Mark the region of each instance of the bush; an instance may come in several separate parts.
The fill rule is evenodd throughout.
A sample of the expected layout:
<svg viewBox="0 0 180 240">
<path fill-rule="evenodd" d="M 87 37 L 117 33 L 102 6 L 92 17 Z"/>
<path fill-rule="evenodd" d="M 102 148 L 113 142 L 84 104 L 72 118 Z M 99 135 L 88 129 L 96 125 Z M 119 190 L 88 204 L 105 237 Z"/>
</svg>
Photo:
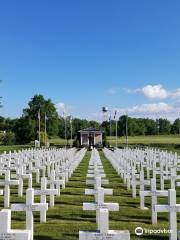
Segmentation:
<svg viewBox="0 0 180 240">
<path fill-rule="evenodd" d="M 15 136 L 16 135 L 12 132 L 8 132 L 3 136 L 2 140 L 2 144 L 5 145 L 11 145 L 15 144 L 15 139 L 16 141 Z"/>
</svg>

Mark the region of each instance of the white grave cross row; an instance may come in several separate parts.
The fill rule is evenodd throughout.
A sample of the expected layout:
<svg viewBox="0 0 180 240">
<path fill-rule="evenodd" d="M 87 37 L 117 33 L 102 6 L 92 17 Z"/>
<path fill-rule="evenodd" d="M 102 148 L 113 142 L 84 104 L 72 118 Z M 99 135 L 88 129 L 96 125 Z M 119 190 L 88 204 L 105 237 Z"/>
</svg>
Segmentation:
<svg viewBox="0 0 180 240">
<path fill-rule="evenodd" d="M 94 189 L 96 189 L 102 186 L 102 184 L 109 184 L 109 181 L 105 179 L 101 179 L 100 175 L 99 177 L 95 177 L 94 179 L 90 179 L 86 180 L 86 184 L 89 185 L 94 185 Z"/>
<path fill-rule="evenodd" d="M 152 224 L 157 224 L 157 212 L 154 211 L 154 205 L 158 204 L 157 203 L 157 197 L 167 197 L 168 195 L 168 191 L 158 190 L 156 188 L 156 179 L 151 179 L 151 190 L 149 191 L 140 191 L 140 207 L 142 210 L 147 208 L 144 207 L 144 197 L 148 197 L 147 196 L 151 197 L 151 210 Z"/>
<path fill-rule="evenodd" d="M 83 210 L 94 211 L 96 211 L 96 221 L 98 224 L 99 213 L 100 209 L 104 209 L 104 208 L 109 210 L 110 211 L 119 211 L 119 204 L 117 203 L 105 203 L 104 200 L 104 188 L 98 188 L 97 190 L 96 197 L 96 201 L 93 203 L 89 202 L 91 203 L 86 202 L 88 203 L 83 203 Z"/>
<path fill-rule="evenodd" d="M 41 197 L 40 196 L 41 200 L 41 203 L 46 203 L 46 196 L 50 195 L 51 196 L 58 195 L 58 190 L 56 189 L 47 189 L 47 181 L 46 177 L 42 177 L 41 180 L 41 189 L 37 190 L 34 190 L 34 195 L 40 195 Z M 40 210 L 40 221 L 41 223 L 45 223 L 46 221 L 46 211 L 42 210 L 41 212 Z M 50 198 L 50 206 L 53 207 L 54 205 L 54 198 Z"/>
<path fill-rule="evenodd" d="M 26 229 L 30 230 L 31 232 L 31 240 L 33 240 L 34 225 L 33 214 L 34 211 L 47 211 L 48 209 L 48 204 L 46 203 L 34 203 L 34 189 L 30 188 L 32 189 L 28 188 L 26 192 L 26 204 L 12 204 L 11 206 L 11 210 L 16 212 L 17 211 L 26 211 Z"/>
<path fill-rule="evenodd" d="M 169 236 L 169 240 L 177 240 L 177 212 L 180 212 L 180 204 L 176 204 L 176 190 L 172 189 L 169 189 L 168 192 L 168 205 L 154 205 L 154 211 L 157 212 L 169 212 L 169 230 L 171 231 Z"/>
<path fill-rule="evenodd" d="M 7 209 L 3 209 L 0 213 L 0 239 L 3 240 L 30 240 L 30 237 L 31 235 L 29 230 L 12 230 L 11 227 L 11 210 Z"/>
<path fill-rule="evenodd" d="M 129 231 L 109 230 L 109 213 L 108 209 L 100 209 L 98 223 L 99 221 L 99 230 L 95 231 L 80 231 L 79 234 L 79 240 L 130 240 L 130 235 Z"/>
<path fill-rule="evenodd" d="M 23 163 L 18 170 L 18 173 L 16 175 L 19 180 L 18 191 L 18 196 L 22 197 L 23 195 L 23 183 L 24 179 L 28 179 L 28 188 L 32 188 L 32 174 L 25 174 L 24 172 L 24 168 Z"/>
<path fill-rule="evenodd" d="M 46 182 L 50 185 L 51 190 L 52 189 L 56 188 L 58 191 L 58 196 L 60 196 L 60 186 L 64 184 L 64 180 L 62 180 L 56 179 L 56 177 L 55 170 L 52 170 L 51 173 L 50 178 L 51 179 Z M 50 197 L 52 202 L 54 201 L 54 199 L 53 201 L 54 197 L 52 194 Z"/>
<path fill-rule="evenodd" d="M 4 186 L 4 206 L 5 208 L 9 208 L 10 204 L 10 186 L 14 185 L 18 185 L 19 184 L 19 180 L 11 180 L 10 175 L 10 170 L 7 170 L 5 173 L 5 179 L 0 181 L 0 186 Z"/>
</svg>

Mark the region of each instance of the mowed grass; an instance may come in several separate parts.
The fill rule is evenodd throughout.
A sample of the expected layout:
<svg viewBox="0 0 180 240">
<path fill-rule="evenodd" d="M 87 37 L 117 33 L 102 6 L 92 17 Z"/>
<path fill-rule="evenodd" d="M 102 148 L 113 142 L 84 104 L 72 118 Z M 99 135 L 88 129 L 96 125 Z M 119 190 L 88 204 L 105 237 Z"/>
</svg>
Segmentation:
<svg viewBox="0 0 180 240">
<path fill-rule="evenodd" d="M 80 229 L 88 229 L 89 221 L 94 222 L 90 228 L 95 228 L 95 217 L 95 213 L 91 213 L 87 214 L 82 209 L 83 202 L 92 200 L 92 197 L 86 196 L 84 194 L 86 175 L 87 170 L 90 156 L 90 153 L 87 153 L 83 160 L 80 164 L 67 184 L 65 189 L 61 191 L 61 197 L 55 197 L 55 207 L 48 210 L 47 215 L 47 223 L 41 224 L 39 222 L 39 213 L 34 213 L 34 223 L 35 221 L 34 230 L 34 239 L 40 240 L 41 239 L 45 240 L 47 239 L 51 240 L 68 239 L 78 239 L 78 233 Z M 12 213 L 12 227 L 21 229 L 25 228 L 25 213 L 18 212 Z M 17 197 L 17 190 L 14 186 L 11 191 L 11 203 L 21 203 L 25 202 L 25 197 L 21 198 Z M 3 209 L 3 199 L 4 198 L 0 197 L 0 208 Z M 39 198 L 35 197 L 35 202 L 39 202 Z M 37 188 L 41 186 L 34 184 L 33 187 Z M 24 185 L 27 186 L 27 183 Z"/>
<path fill-rule="evenodd" d="M 67 184 L 65 189 L 61 191 L 61 197 L 55 197 L 55 207 L 48 210 L 47 215 L 47 223 L 41 224 L 39 222 L 39 213 L 34 213 L 34 239 L 39 240 L 71 240 L 78 239 L 79 230 L 96 230 L 95 211 L 83 211 L 82 207 L 83 202 L 94 201 L 94 197 L 90 196 L 85 196 L 84 193 L 85 188 L 90 187 L 85 184 L 89 161 L 91 152 L 87 152 L 83 160 L 72 176 Z M 106 175 L 109 180 L 109 184 L 104 186 L 104 187 L 113 189 L 113 196 L 105 196 L 105 202 L 110 202 L 119 203 L 120 209 L 118 212 L 110 212 L 110 229 L 116 230 L 129 230 L 131 234 L 131 239 L 139 240 L 140 239 L 157 239 L 168 240 L 168 234 L 162 234 L 152 235 L 146 234 L 140 237 L 137 237 L 134 232 L 136 227 L 142 227 L 148 229 L 168 229 L 168 213 L 158 213 L 158 226 L 151 226 L 151 214 L 150 209 L 145 211 L 140 210 L 139 196 L 133 200 L 131 191 L 128 191 L 126 186 L 111 165 L 102 152 L 100 152 L 101 159 L 103 164 Z M 12 228 L 25 229 L 25 213 L 18 212 L 20 213 L 12 213 Z M 25 202 L 25 197 L 21 198 L 17 197 L 17 190 L 14 186 L 11 191 L 11 203 L 21 203 Z M 167 198 L 158 198 L 158 203 L 167 203 Z M 145 201 L 145 206 L 150 207 L 150 198 L 147 197 Z M 180 192 L 177 190 L 177 203 L 180 203 Z M 3 198 L 0 196 L 0 208 L 3 209 Z M 170 187 L 167 181 L 164 188 L 168 189 Z M 35 197 L 35 202 L 39 202 L 39 198 Z M 178 229 L 180 229 L 180 221 L 178 220 Z M 35 189 L 40 185 L 34 184 Z M 27 186 L 26 181 L 24 186 Z M 178 219 L 180 216 L 178 213 Z"/>
<path fill-rule="evenodd" d="M 66 140 L 58 137 L 54 138 L 49 139 L 49 143 L 52 145 L 60 146 L 64 146 L 68 143 L 70 144 L 70 140 L 68 140 L 68 142 Z"/>
<path fill-rule="evenodd" d="M 150 198 L 145 198 L 145 206 L 149 208 L 149 210 L 140 210 L 140 201 L 137 193 L 137 198 L 132 198 L 132 194 L 131 190 L 129 191 L 123 181 L 113 168 L 109 161 L 104 156 L 103 152 L 99 153 L 106 173 L 107 179 L 109 179 L 109 183 L 106 187 L 113 189 L 113 196 L 106 196 L 105 198 L 107 202 L 115 202 L 119 203 L 120 208 L 119 212 L 110 212 L 110 229 L 117 230 L 129 230 L 131 234 L 131 239 L 137 240 L 142 239 L 160 239 L 165 240 L 169 239 L 167 234 L 159 234 L 155 235 L 145 234 L 143 236 L 137 237 L 135 234 L 135 230 L 137 227 L 141 227 L 144 229 L 148 229 L 152 230 L 159 229 L 168 229 L 168 214 L 164 213 L 158 213 L 158 225 L 153 226 L 151 223 L 151 212 L 150 208 L 151 204 Z M 167 204 L 167 198 L 158 198 L 158 203 Z M 168 189 L 169 185 L 166 183 L 164 188 Z M 180 195 L 178 197 L 179 201 L 180 203 Z M 148 187 L 145 189 L 149 189 Z M 159 182 L 158 185 L 159 188 Z"/>
<path fill-rule="evenodd" d="M 8 146 L 0 145 L 0 153 L 3 153 L 4 151 L 9 152 L 9 151 L 13 151 L 17 150 L 15 151 L 22 150 L 28 148 L 34 147 L 35 146 L 28 144 L 30 145 L 9 145 L 11 146 L 6 145 Z"/>
<path fill-rule="evenodd" d="M 147 145 L 156 144 L 180 144 L 180 135 L 152 135 L 148 136 L 129 136 L 128 139 L 128 143 L 131 144 L 143 144 Z M 107 141 L 112 145 L 115 145 L 116 141 L 116 137 L 114 136 L 110 137 L 107 137 Z M 126 144 L 126 138 L 124 137 L 118 137 L 117 144 L 118 142 L 118 145 L 122 144 Z"/>
</svg>

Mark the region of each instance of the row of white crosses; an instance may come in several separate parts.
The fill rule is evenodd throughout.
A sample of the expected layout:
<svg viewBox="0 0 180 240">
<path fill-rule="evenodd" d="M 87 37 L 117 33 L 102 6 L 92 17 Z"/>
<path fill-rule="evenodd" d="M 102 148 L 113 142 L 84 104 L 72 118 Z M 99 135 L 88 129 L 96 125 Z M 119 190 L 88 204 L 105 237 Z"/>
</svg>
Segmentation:
<svg viewBox="0 0 180 240">
<path fill-rule="evenodd" d="M 130 235 L 129 231 L 125 231 L 109 230 L 109 211 L 119 211 L 119 204 L 115 203 L 106 203 L 104 200 L 104 196 L 107 195 L 112 195 L 114 190 L 110 189 L 105 189 L 100 185 L 103 184 L 107 184 L 109 183 L 107 179 L 103 179 L 106 177 L 103 167 L 98 151 L 95 149 L 92 150 L 91 158 L 89 163 L 89 167 L 87 175 L 87 178 L 91 178 L 92 179 L 87 179 L 86 184 L 93 185 L 94 185 L 94 189 L 85 189 L 85 194 L 88 195 L 93 195 L 95 199 L 95 202 L 85 203 L 83 203 L 83 210 L 88 211 L 96 211 L 96 216 L 97 230 L 95 231 L 80 231 L 79 234 L 79 239 L 82 240 L 107 240 L 105 239 L 112 240 L 128 240 L 130 239 Z"/>
<path fill-rule="evenodd" d="M 124 183 L 126 183 L 128 189 L 132 189 L 132 196 L 136 198 L 136 185 L 139 184 L 140 186 L 139 197 L 140 195 L 140 208 L 145 211 L 146 209 L 144 202 L 144 197 L 151 197 L 151 206 L 152 224 L 157 224 L 157 212 L 169 212 L 169 228 L 170 232 L 169 237 L 170 240 L 177 240 L 178 236 L 180 240 L 180 234 L 177 230 L 177 218 L 176 213 L 180 211 L 180 204 L 176 204 L 176 187 L 180 187 L 180 182 L 176 182 L 176 180 L 180 180 L 180 175 L 176 174 L 180 170 L 179 166 L 180 162 L 177 154 L 170 153 L 163 151 L 151 149 L 146 149 L 142 150 L 138 149 L 117 149 L 113 152 L 107 149 L 104 149 L 104 153 L 111 163 L 114 168 L 120 176 L 124 179 Z M 168 205 L 157 205 L 157 197 L 168 197 Z M 160 175 L 160 190 L 157 191 L 156 182 L 157 175 Z M 170 189 L 164 190 L 164 180 L 169 181 Z M 147 185 L 150 185 L 150 190 L 146 190 L 143 188 Z M 144 172 L 146 169 L 147 179 L 144 179 Z M 150 175 L 152 177 L 150 180 Z"/>
<path fill-rule="evenodd" d="M 83 158 L 86 152 L 85 148 L 78 151 L 75 148 L 67 150 L 47 149 L 36 150 L 32 149 L 7 154 L 5 153 L 0 156 L 0 175 L 4 176 L 4 180 L 0 180 L 0 186 L 4 186 L 4 191 L 0 188 L 0 195 L 4 195 L 4 208 L 12 208 L 10 209 L 3 209 L 0 213 L 0 239 L 3 240 L 7 239 L 16 240 L 33 240 L 34 225 L 33 214 L 34 211 L 40 211 L 40 223 L 46 223 L 46 216 L 48 208 L 48 204 L 45 197 L 50 196 L 50 207 L 54 206 L 55 201 L 54 197 L 60 195 L 60 188 L 65 186 L 65 180 L 59 178 L 60 177 L 56 173 L 65 162 L 68 177 L 66 180 L 68 180 Z M 28 187 L 26 190 L 26 203 L 22 204 L 14 204 L 10 205 L 10 187 L 13 185 L 18 185 L 18 195 L 23 196 L 23 181 L 28 179 Z M 11 230 L 11 211 L 15 212 L 22 211 L 26 211 L 26 230 Z M 40 183 L 40 189 L 34 189 L 32 180 L 35 173 L 36 183 Z M 40 203 L 34 203 L 34 197 L 36 195 L 40 196 Z M 11 179 L 12 176 L 18 179 Z"/>
</svg>

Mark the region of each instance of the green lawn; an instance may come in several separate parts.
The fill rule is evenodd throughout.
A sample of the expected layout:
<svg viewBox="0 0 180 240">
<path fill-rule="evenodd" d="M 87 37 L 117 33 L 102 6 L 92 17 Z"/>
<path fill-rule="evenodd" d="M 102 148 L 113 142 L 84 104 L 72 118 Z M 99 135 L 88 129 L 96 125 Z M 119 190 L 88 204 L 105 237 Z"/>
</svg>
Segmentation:
<svg viewBox="0 0 180 240">
<path fill-rule="evenodd" d="M 10 152 L 8 151 L 20 150 L 32 147 L 35 147 L 31 145 L 16 145 L 8 146 L 0 145 L 0 153 L 3 153 L 5 151 Z"/>
<path fill-rule="evenodd" d="M 65 146 L 67 143 L 67 141 L 65 139 L 59 138 L 58 137 L 56 138 L 49 139 L 50 144 L 58 146 Z M 70 143 L 70 141 L 68 141 L 69 145 Z"/>
<path fill-rule="evenodd" d="M 129 136 L 128 139 L 128 143 L 131 144 L 144 144 L 148 145 L 155 144 L 174 144 L 172 145 L 179 144 L 180 146 L 180 135 L 153 135 L 151 136 Z M 116 141 L 116 137 L 112 136 L 114 137 L 107 137 L 107 140 L 110 144 L 115 145 Z M 125 137 L 118 137 L 118 145 L 125 144 L 126 142 L 126 141 Z"/>
<path fill-rule="evenodd" d="M 78 234 L 79 230 L 91 230 L 96 229 L 95 218 L 95 212 L 83 211 L 82 206 L 83 202 L 89 201 L 93 201 L 93 197 L 84 195 L 86 176 L 90 155 L 88 151 L 84 158 L 68 183 L 65 189 L 61 191 L 61 197 L 55 197 L 55 208 L 49 208 L 47 215 L 47 223 L 43 224 L 39 224 L 39 213 L 35 213 L 35 231 L 34 235 L 36 240 L 73 240 L 78 239 Z M 168 239 L 168 235 L 162 236 L 147 236 L 147 235 L 137 238 L 134 233 L 134 229 L 139 226 L 149 229 L 161 229 L 168 228 L 168 214 L 164 213 L 158 215 L 158 226 L 151 226 L 151 215 L 150 210 L 145 211 L 139 210 L 139 198 L 132 199 L 131 191 L 127 191 L 126 187 L 102 152 L 100 152 L 101 157 L 105 172 L 109 180 L 110 184 L 105 186 L 114 189 L 113 196 L 106 196 L 104 201 L 119 203 L 120 207 L 120 212 L 110 212 L 110 229 L 117 229 L 121 230 L 126 229 L 130 230 L 131 234 L 131 239 Z M 13 228 L 25 228 L 25 213 L 12 213 L 13 225 L 12 223 Z M 11 203 L 24 202 L 26 197 L 21 198 L 17 197 L 17 189 L 13 188 L 11 196 Z M 180 192 L 177 190 L 177 203 L 180 203 Z M 159 200 L 160 203 L 165 203 L 168 201 L 165 197 Z M 148 197 L 145 202 L 146 206 L 150 206 L 150 201 Z M 3 207 L 2 197 L 0 197 L 0 208 Z M 40 198 L 36 198 L 35 201 L 38 202 Z M 178 223 L 178 229 L 180 229 L 180 223 Z M 37 188 L 39 185 L 33 185 Z M 165 188 L 168 188 L 167 183 Z"/>
</svg>

